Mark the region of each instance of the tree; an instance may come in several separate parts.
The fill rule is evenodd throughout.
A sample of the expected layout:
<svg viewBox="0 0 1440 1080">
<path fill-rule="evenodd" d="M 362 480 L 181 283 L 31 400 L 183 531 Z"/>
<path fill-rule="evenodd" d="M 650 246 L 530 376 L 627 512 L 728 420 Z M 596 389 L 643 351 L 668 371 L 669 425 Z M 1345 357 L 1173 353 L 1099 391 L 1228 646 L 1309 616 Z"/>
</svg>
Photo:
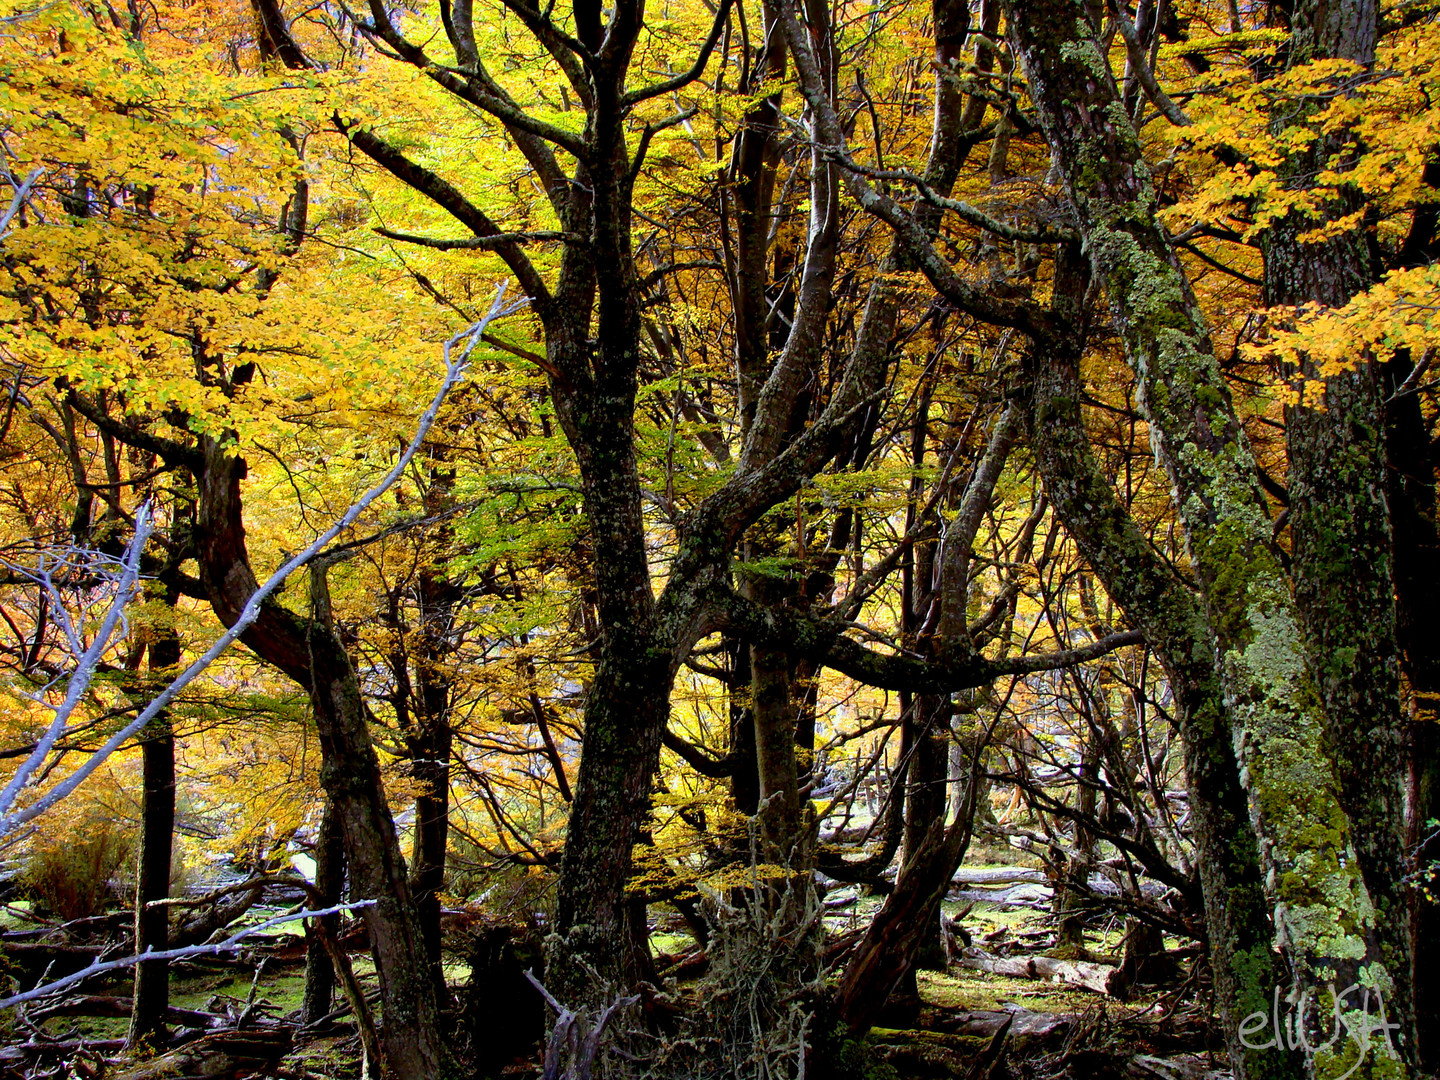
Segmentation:
<svg viewBox="0 0 1440 1080">
<path fill-rule="evenodd" d="M 1170 890 L 1155 903 L 1131 880 L 1114 910 L 1135 921 L 1128 975 L 1159 930 L 1204 939 L 1236 1075 L 1344 1072 L 1349 1058 L 1254 1051 L 1239 1033 L 1279 985 L 1296 997 L 1331 978 L 1381 987 L 1413 1063 L 1427 924 L 1404 880 L 1419 827 L 1401 797 L 1404 694 L 1430 692 L 1423 610 L 1433 490 L 1426 325 L 1433 294 L 1426 16 L 1346 8 L 1352 34 L 1313 4 L 1274 9 L 1268 29 L 1207 5 L 899 5 L 883 13 L 798 3 L 540 8 L 522 0 L 415 11 L 290 10 L 259 0 L 203 33 L 181 12 L 125 19 L 49 9 L 4 56 L 55 49 L 44 78 L 6 74 L 29 103 L 14 171 L 41 177 L 18 196 L 3 269 L 15 404 L 73 489 L 58 527 L 120 555 L 144 484 L 164 485 L 153 573 L 177 605 L 238 619 L 262 575 L 331 521 L 389 452 L 427 342 L 479 319 L 496 271 L 517 279 L 532 311 L 476 344 L 478 376 L 452 397 L 370 532 L 311 565 L 309 588 L 265 605 L 244 640 L 305 693 L 323 745 L 325 892 L 338 887 L 336 836 L 367 911 L 385 991 L 385 1057 L 408 1074 L 434 1075 L 444 1053 L 441 893 L 467 876 L 560 871 L 546 989 L 569 1009 L 607 1006 L 654 982 L 646 905 L 673 901 L 714 958 L 717 1001 L 751 984 L 735 950 L 794 932 L 782 975 L 803 1012 L 817 991 L 816 874 L 879 885 L 900 851 L 897 883 L 852 952 L 832 1005 L 857 1036 L 938 951 L 942 896 L 983 819 L 987 783 L 1015 783 L 1074 931 L 1106 852 Z M 796 1059 L 794 1010 L 731 1023 L 723 1009 L 707 1019 L 783 1069 Z M 1176 768 L 1146 743 L 1171 717 L 1182 740 L 1191 818 L 1179 825 L 1169 801 Z M 231 56 L 189 84 L 185 34 Z M 754 900 L 711 928 L 694 893 Z M 399 798 L 417 811 L 410 867 L 390 808 Z M 43 531 L 19 487 L 10 514 L 27 537 Z M 1421 744 L 1411 805 L 1425 807 L 1429 761 Z M 632 1015 L 611 1012 L 610 1036 L 641 1041 Z M 317 947 L 310 1015 L 330 999 Z M 849 827 L 861 791 L 875 795 L 871 825 Z M 153 741 L 153 789 L 164 786 L 164 736 Z M 16 668 L 34 670 L 26 632 L 16 629 Z M 1416 950 L 1397 912 L 1420 915 Z M 308 792 L 282 833 L 298 836 Z"/>
<path fill-rule="evenodd" d="M 1128 118 L 1116 115 L 1117 89 L 1082 6 L 1048 11 L 1008 9 L 1010 39 L 1026 70 L 1040 119 L 1066 180 L 1096 276 L 1104 283 L 1142 383 L 1158 459 L 1171 477 L 1217 645 L 1242 769 L 1265 863 L 1276 884 L 1277 932 L 1287 949 L 1295 990 L 1331 982 L 1344 986 L 1367 977 L 1392 998 L 1394 1014 L 1411 1016 L 1404 966 L 1387 968 L 1378 938 L 1404 956 L 1403 930 L 1378 926 L 1370 897 L 1349 852 L 1353 842 L 1330 763 L 1322 754 L 1325 715 L 1309 695 L 1311 672 L 1286 578 L 1278 560 L 1253 458 L 1245 442 L 1193 292 L 1154 216 L 1155 198 L 1147 166 Z M 1413 1027 L 1402 1041 L 1402 1053 L 1413 1062 Z M 1349 1065 L 1322 1061 L 1320 1068 L 1342 1071 Z"/>
</svg>

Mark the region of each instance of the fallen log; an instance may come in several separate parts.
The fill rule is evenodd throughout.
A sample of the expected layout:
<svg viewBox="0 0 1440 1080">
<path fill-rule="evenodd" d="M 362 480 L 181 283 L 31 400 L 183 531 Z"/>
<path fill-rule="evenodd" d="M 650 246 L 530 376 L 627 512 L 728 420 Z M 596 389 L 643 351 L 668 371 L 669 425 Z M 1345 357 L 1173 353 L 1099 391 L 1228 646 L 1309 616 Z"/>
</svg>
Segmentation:
<svg viewBox="0 0 1440 1080">
<path fill-rule="evenodd" d="M 101 1053 L 114 1053 L 124 1049 L 125 1039 L 67 1039 L 52 1041 L 31 1041 L 0 1047 L 0 1066 L 16 1066 L 39 1057 L 49 1058 L 73 1054 L 80 1051 L 91 1051 Z"/>
<path fill-rule="evenodd" d="M 1025 1054 L 1053 1036 L 1058 1041 L 1070 1028 L 1074 1019 L 1072 1015 L 1043 1013 L 1017 1009 L 1012 1011 L 978 1011 L 945 1018 L 936 1026 L 941 1030 L 873 1028 L 867 1037 L 879 1056 L 907 1076 L 970 1076 L 978 1065 L 984 1065 L 980 1075 L 988 1073 L 1002 1044 L 1012 1052 Z"/>
<path fill-rule="evenodd" d="M 1028 956 L 1008 958 L 995 957 L 977 949 L 965 950 L 958 962 L 959 966 L 1017 978 L 1040 979 L 1058 982 L 1106 995 L 1112 995 L 1111 984 L 1119 969 L 1112 966 L 1081 961 L 1071 961 L 1042 956 Z"/>
<path fill-rule="evenodd" d="M 33 1010 L 28 1014 L 32 1020 L 40 1021 L 54 1017 L 71 1016 L 127 1017 L 131 1014 L 133 1001 L 130 997 L 98 995 L 82 995 Z M 212 1029 L 227 1026 L 232 1022 L 227 1016 L 201 1011 L 170 1006 L 167 1011 L 166 1023 Z"/>
<path fill-rule="evenodd" d="M 656 957 L 656 968 L 662 978 L 675 981 L 695 977 L 705 972 L 708 968 L 710 960 L 707 950 L 703 947 L 698 946 L 690 950 L 677 954 L 663 954 Z"/>
<path fill-rule="evenodd" d="M 1009 1021 L 1011 1040 L 1026 1038 L 1037 1039 L 1068 1030 L 1074 1019 L 1070 1014 L 1049 1013 L 1020 1009 L 1009 1010 L 986 1010 L 967 1012 L 944 1018 L 936 1025 L 938 1029 L 951 1034 L 985 1038 L 992 1037 Z"/>
<path fill-rule="evenodd" d="M 24 977 L 33 980 L 48 971 L 51 977 L 60 977 L 86 968 L 100 956 L 103 947 L 96 945 L 77 945 L 34 942 L 5 942 L 2 953 L 9 962 L 20 969 Z"/>
<path fill-rule="evenodd" d="M 264 891 L 264 881 L 247 883 L 243 891 L 220 890 L 229 895 L 227 899 L 219 900 L 182 922 L 170 932 L 169 944 L 172 949 L 203 943 L 238 919 L 259 901 Z"/>
<path fill-rule="evenodd" d="M 1141 1080 L 1222 1080 L 1230 1075 L 1229 1071 L 1210 1068 L 1205 1060 L 1192 1055 L 1184 1057 L 1166 1059 L 1150 1055 L 1138 1055 L 1126 1063 L 1126 1075 Z"/>
<path fill-rule="evenodd" d="M 951 879 L 957 884 L 978 885 L 1048 884 L 1049 880 L 1043 870 L 1018 867 L 980 868 L 961 867 Z"/>
<path fill-rule="evenodd" d="M 952 878 L 952 885 L 974 889 L 1008 886 L 1043 886 L 1048 896 L 1053 883 L 1043 870 L 1016 866 L 992 868 L 960 868 Z M 1123 889 L 1109 876 L 1102 873 L 1087 874 L 1085 889 L 1099 896 L 1112 897 L 1122 895 Z M 1140 882 L 1140 890 L 1143 895 L 1154 898 L 1164 894 L 1165 886 L 1146 878 Z"/>
<path fill-rule="evenodd" d="M 233 1080 L 271 1073 L 279 1062 L 292 1048 L 291 1032 L 287 1029 L 263 1029 L 211 1034 L 160 1056 L 112 1074 L 108 1080 L 167 1080 L 174 1077 L 204 1077 L 208 1080 Z"/>
<path fill-rule="evenodd" d="M 1009 887 L 997 888 L 980 887 L 951 889 L 948 894 L 949 898 L 970 901 L 981 901 L 1002 906 L 1044 908 L 1050 905 L 1054 893 L 1050 887 L 1029 883 L 1021 883 Z"/>
</svg>

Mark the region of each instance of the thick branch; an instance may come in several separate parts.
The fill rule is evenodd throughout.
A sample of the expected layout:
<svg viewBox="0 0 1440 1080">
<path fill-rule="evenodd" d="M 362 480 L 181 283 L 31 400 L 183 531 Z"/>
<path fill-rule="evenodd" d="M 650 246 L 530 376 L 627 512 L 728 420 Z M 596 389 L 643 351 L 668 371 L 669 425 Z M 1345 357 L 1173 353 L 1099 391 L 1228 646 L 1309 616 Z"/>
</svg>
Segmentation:
<svg viewBox="0 0 1440 1080">
<path fill-rule="evenodd" d="M 426 196 L 471 230 L 478 239 L 498 238 L 494 249 L 507 264 L 542 317 L 551 300 L 550 292 L 543 279 L 515 240 L 498 240 L 506 235 L 483 210 L 473 204 L 453 185 L 436 174 L 412 161 L 374 133 L 343 121 L 337 114 L 334 119 L 335 126 L 351 143 L 397 178 L 419 193 Z"/>
</svg>

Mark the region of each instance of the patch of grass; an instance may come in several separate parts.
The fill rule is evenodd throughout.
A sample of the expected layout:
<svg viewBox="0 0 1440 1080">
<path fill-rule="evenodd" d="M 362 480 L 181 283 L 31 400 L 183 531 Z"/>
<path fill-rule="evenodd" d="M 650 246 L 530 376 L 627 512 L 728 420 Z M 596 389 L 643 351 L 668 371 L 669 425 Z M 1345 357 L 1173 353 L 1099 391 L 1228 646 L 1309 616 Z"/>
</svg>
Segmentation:
<svg viewBox="0 0 1440 1080">
<path fill-rule="evenodd" d="M 650 941 L 652 952 L 674 954 L 680 953 L 694 944 L 694 940 L 691 935 L 682 933 L 655 932 L 650 935 Z"/>
<path fill-rule="evenodd" d="M 953 968 L 947 973 L 922 971 L 917 973 L 917 983 L 922 1001 L 939 1008 L 958 1011 L 1000 1011 L 1007 1002 L 1035 1012 L 1061 1013 L 1078 1011 L 1096 999 L 1094 995 L 1040 981 L 1015 978 L 962 968 Z"/>
</svg>

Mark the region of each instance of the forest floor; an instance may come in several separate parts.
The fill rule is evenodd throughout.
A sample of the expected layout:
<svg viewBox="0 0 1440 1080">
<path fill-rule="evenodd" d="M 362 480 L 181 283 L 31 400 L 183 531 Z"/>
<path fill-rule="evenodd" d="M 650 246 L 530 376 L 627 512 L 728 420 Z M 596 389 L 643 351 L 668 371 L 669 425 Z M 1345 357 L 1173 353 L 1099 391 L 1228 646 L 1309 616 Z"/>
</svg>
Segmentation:
<svg viewBox="0 0 1440 1080">
<path fill-rule="evenodd" d="M 1047 904 L 1016 902 L 1010 889 L 999 902 L 974 899 L 974 889 L 946 903 L 945 914 L 962 930 L 946 969 L 917 973 L 918 998 L 890 1006 L 868 1038 L 870 1060 L 881 1064 L 866 1076 L 946 1080 L 1057 1080 L 1062 1077 L 1124 1077 L 1140 1080 L 1218 1080 L 1229 1075 L 1215 1043 L 1202 988 L 1188 953 L 1165 986 L 1134 986 L 1119 1000 L 1102 989 L 1124 950 L 1123 920 L 1097 921 L 1086 929 L 1083 949 L 1055 949 L 1055 925 Z M 296 1026 L 304 990 L 303 943 L 295 934 L 276 932 L 232 959 L 208 958 L 175 966 L 170 997 L 177 1028 L 186 1029 L 194 1042 L 170 1052 L 175 1068 L 194 1069 L 201 1044 L 210 1059 L 228 1054 L 228 1067 L 202 1074 L 233 1077 L 268 1075 L 304 1080 L 345 1080 L 360 1075 L 359 1041 L 354 1023 L 344 1014 L 317 1031 Z M 128 978 L 122 974 L 0 1016 L 0 1080 L 45 1076 L 151 1080 L 178 1073 L 121 1056 L 128 1012 Z M 0 973 L 33 986 L 43 957 L 19 959 L 6 942 L 60 940 L 60 936 L 41 937 L 23 904 L 0 909 Z M 881 899 L 836 889 L 827 896 L 826 930 L 832 941 L 864 928 Z M 656 907 L 653 946 L 664 962 L 697 949 L 677 917 Z M 470 971 L 459 952 L 465 941 L 456 934 L 457 953 L 445 973 L 462 1001 Z M 354 947 L 351 959 L 361 986 L 373 996 L 377 978 L 363 947 Z M 505 1076 L 535 1076 L 539 1060 L 515 1060 L 499 1070 Z"/>
</svg>

